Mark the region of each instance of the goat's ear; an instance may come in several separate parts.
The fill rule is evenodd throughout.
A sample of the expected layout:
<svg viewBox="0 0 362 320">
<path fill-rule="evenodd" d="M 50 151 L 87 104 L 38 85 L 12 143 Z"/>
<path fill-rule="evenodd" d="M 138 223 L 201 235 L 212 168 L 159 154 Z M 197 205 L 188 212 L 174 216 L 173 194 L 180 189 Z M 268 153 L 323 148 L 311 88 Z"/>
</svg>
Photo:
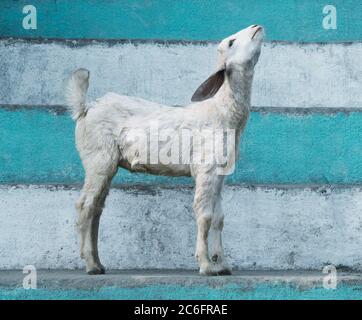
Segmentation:
<svg viewBox="0 0 362 320">
<path fill-rule="evenodd" d="M 222 69 L 213 74 L 205 81 L 200 85 L 193 95 L 191 99 L 192 102 L 202 101 L 210 98 L 214 96 L 218 91 L 224 82 L 225 78 L 225 69 Z"/>
</svg>

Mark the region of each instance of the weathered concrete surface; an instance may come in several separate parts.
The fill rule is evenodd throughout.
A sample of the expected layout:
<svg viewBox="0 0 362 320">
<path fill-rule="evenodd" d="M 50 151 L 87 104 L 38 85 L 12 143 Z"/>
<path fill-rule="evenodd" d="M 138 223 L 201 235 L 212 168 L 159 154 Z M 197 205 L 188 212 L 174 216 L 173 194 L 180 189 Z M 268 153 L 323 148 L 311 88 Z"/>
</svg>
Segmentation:
<svg viewBox="0 0 362 320">
<path fill-rule="evenodd" d="M 223 205 L 226 216 L 225 222 L 224 241 L 227 256 L 235 269 L 321 269 L 323 265 L 328 264 L 362 270 L 362 253 L 361 249 L 362 237 L 362 192 L 361 188 L 317 189 L 292 189 L 227 187 L 224 197 Z M 100 235 L 100 255 L 106 267 L 110 269 L 148 268 L 193 269 L 197 267 L 194 257 L 195 233 L 196 229 L 192 211 L 192 189 L 175 188 L 163 189 L 155 187 L 144 188 L 112 189 L 107 201 L 106 208 L 101 220 Z M 26 265 L 31 264 L 38 268 L 63 268 L 70 269 L 84 267 L 78 255 L 74 202 L 78 196 L 79 190 L 45 187 L 0 187 L 1 232 L 0 237 L 0 269 L 22 268 Z"/>
<path fill-rule="evenodd" d="M 80 271 L 48 270 L 37 270 L 37 289 L 27 290 L 23 289 L 23 280 L 25 276 L 21 270 L 0 271 L 0 300 L 9 299 L 149 299 L 234 299 L 240 300 L 251 299 L 362 299 L 362 277 L 361 273 L 342 272 L 337 270 L 336 286 L 332 288 L 324 286 L 327 282 L 322 272 L 298 271 L 251 271 L 235 272 L 233 276 L 215 277 L 199 277 L 196 272 L 185 271 L 153 270 L 140 270 L 109 271 L 107 275 L 91 276 L 87 275 Z"/>
<path fill-rule="evenodd" d="M 87 45 L 77 46 L 75 41 L 71 46 L 60 43 L 44 43 L 0 40 L 0 104 L 36 104 L 53 105 L 64 104 L 64 89 L 65 81 L 73 70 L 80 67 L 88 68 L 91 72 L 90 88 L 88 98 L 93 100 L 111 90 L 123 94 L 138 96 L 158 102 L 169 104 L 188 104 L 193 93 L 200 83 L 206 79 L 214 69 L 216 61 L 216 44 L 193 44 L 127 43 L 110 45 L 106 43 L 92 42 Z M 257 106 L 290 107 L 343 107 L 350 108 L 362 106 L 362 93 L 359 80 L 362 75 L 362 65 L 359 58 L 362 54 L 362 43 L 344 44 L 328 44 L 265 43 L 261 57 L 256 69 L 252 105 Z"/>
</svg>

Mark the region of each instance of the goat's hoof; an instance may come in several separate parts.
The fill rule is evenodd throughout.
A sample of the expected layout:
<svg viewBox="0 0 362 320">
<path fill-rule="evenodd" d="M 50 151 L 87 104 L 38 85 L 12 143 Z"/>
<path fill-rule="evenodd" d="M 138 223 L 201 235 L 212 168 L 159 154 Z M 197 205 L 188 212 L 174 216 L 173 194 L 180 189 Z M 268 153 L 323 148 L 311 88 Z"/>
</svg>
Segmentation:
<svg viewBox="0 0 362 320">
<path fill-rule="evenodd" d="M 219 271 L 218 270 L 218 275 L 223 276 L 228 275 L 232 275 L 232 273 L 231 269 L 227 268 L 226 268 L 224 269 L 223 269 Z"/>
<path fill-rule="evenodd" d="M 231 267 L 226 263 L 224 262 L 220 264 L 217 267 L 218 275 L 224 276 L 227 275 L 232 275 L 232 271 Z"/>
<path fill-rule="evenodd" d="M 209 266 L 204 268 L 200 268 L 200 275 L 205 276 L 221 276 L 230 275 L 232 274 L 231 269 L 230 267 L 221 265 L 212 265 L 214 266 Z"/>
<path fill-rule="evenodd" d="M 202 276 L 216 276 L 218 275 L 218 271 L 212 267 L 208 267 L 210 266 L 204 268 L 200 268 L 199 274 Z"/>
<path fill-rule="evenodd" d="M 203 271 L 200 270 L 199 274 L 202 276 L 217 276 L 218 274 L 218 272 L 209 270 Z"/>
<path fill-rule="evenodd" d="M 89 269 L 87 269 L 87 274 L 92 275 L 106 274 L 105 273 L 105 268 L 102 266 L 95 266 Z"/>
</svg>

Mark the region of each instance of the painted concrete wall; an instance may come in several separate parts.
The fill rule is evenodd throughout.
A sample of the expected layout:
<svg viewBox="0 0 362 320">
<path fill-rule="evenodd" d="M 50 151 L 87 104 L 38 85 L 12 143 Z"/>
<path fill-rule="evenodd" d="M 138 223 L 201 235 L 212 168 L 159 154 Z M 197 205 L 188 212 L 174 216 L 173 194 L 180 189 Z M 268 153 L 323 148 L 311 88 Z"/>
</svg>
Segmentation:
<svg viewBox="0 0 362 320">
<path fill-rule="evenodd" d="M 227 179 L 232 184 L 360 184 L 362 180 L 362 150 L 361 146 L 362 136 L 362 112 L 315 113 L 299 114 L 280 112 L 273 112 L 270 109 L 252 113 L 240 147 L 240 157 L 235 172 Z M 0 108 L 0 182 L 9 184 L 14 183 L 56 183 L 61 184 L 82 183 L 83 172 L 74 142 L 74 124 L 68 113 L 57 115 L 39 108 L 31 109 L 27 108 L 11 110 Z M 128 173 L 121 169 L 114 181 L 117 184 L 189 184 L 191 180 L 184 178 L 170 178 Z"/>
<path fill-rule="evenodd" d="M 361 245 L 362 239 L 362 192 L 360 188 L 346 189 L 298 189 L 250 188 L 228 187 L 224 195 L 223 205 L 226 216 L 225 223 L 224 242 L 227 255 L 235 268 L 258 269 L 314 268 L 320 270 L 324 264 L 340 265 L 358 269 L 362 267 Z M 193 255 L 194 251 L 196 226 L 192 215 L 192 190 L 175 188 L 168 189 L 152 187 L 150 188 L 112 190 L 106 204 L 106 208 L 101 220 L 100 235 L 100 255 L 107 268 L 176 268 L 197 269 Z M 77 239 L 74 226 L 76 216 L 74 206 L 78 191 L 36 187 L 1 187 L 0 192 L 1 231 L 0 236 L 0 269 L 19 268 L 31 263 L 39 268 L 73 268 L 82 266 L 78 253 Z"/>
<path fill-rule="evenodd" d="M 74 268 L 83 266 L 78 256 L 74 202 L 80 190 L 71 188 L 82 183 L 83 173 L 74 145 L 74 124 L 64 112 L 63 90 L 66 78 L 75 68 L 84 67 L 91 69 L 90 100 L 110 91 L 143 97 L 158 102 L 174 105 L 187 105 L 195 88 L 214 70 L 217 42 L 224 37 L 250 24 L 259 23 L 266 27 L 268 40 L 265 44 L 256 70 L 252 100 L 253 112 L 242 141 L 241 156 L 235 174 L 229 178 L 224 203 L 226 215 L 225 240 L 227 253 L 235 268 L 274 269 L 320 268 L 327 263 L 361 269 L 362 217 L 361 191 L 362 173 L 362 95 L 361 90 L 362 68 L 362 4 L 356 1 L 335 0 L 333 4 L 337 10 L 337 28 L 326 30 L 323 26 L 325 1 L 249 1 L 243 0 L 213 1 L 95 1 L 91 0 L 25 1 L 2 0 L 0 7 L 0 269 L 21 268 L 26 264 L 33 264 L 40 268 Z M 104 262 L 109 268 L 196 268 L 194 253 L 195 227 L 191 212 L 192 190 L 180 186 L 191 182 L 187 179 L 173 179 L 131 174 L 121 170 L 114 183 L 122 188 L 112 190 L 101 226 L 100 249 Z M 24 4 L 33 4 L 37 9 L 37 30 L 25 30 L 22 26 Z M 123 188 L 125 184 L 139 186 L 135 189 Z M 333 190 L 322 186 L 334 185 Z"/>
<path fill-rule="evenodd" d="M 265 25 L 268 31 L 269 39 L 276 40 L 299 41 L 342 41 L 361 40 L 362 36 L 361 19 L 362 4 L 358 1 L 348 0 L 335 0 L 331 3 L 323 0 L 272 0 L 229 0 L 225 1 L 211 0 L 195 0 L 172 1 L 139 0 L 135 1 L 127 0 L 59 0 L 55 1 L 45 0 L 22 0 L 18 1 L 10 0 L 2 0 L 0 8 L 0 29 L 3 35 L 9 37 L 26 37 L 120 39 L 118 38 L 136 39 L 218 40 L 246 26 L 257 23 Z M 22 25 L 22 7 L 28 4 L 32 4 L 38 9 L 38 30 L 23 30 Z M 337 9 L 338 28 L 325 30 L 323 26 L 323 18 L 329 13 L 323 13 L 323 9 L 328 5 L 334 5 Z"/>
<path fill-rule="evenodd" d="M 80 67 L 88 68 L 91 72 L 90 88 L 88 94 L 89 100 L 97 98 L 109 91 L 143 97 L 157 102 L 174 105 L 189 104 L 191 96 L 196 89 L 214 70 L 216 63 L 216 44 L 197 44 L 117 43 L 98 43 L 76 44 L 71 42 L 67 44 L 59 42 L 44 44 L 44 43 L 3 40 L 0 44 L 0 104 L 26 104 L 45 105 L 64 104 L 64 85 L 71 72 Z M 362 108 L 362 95 L 360 79 L 362 75 L 362 67 L 360 60 L 362 53 L 362 44 L 300 44 L 266 43 L 263 47 L 259 63 L 256 68 L 252 99 L 252 106 L 273 107 L 297 107 Z"/>
</svg>

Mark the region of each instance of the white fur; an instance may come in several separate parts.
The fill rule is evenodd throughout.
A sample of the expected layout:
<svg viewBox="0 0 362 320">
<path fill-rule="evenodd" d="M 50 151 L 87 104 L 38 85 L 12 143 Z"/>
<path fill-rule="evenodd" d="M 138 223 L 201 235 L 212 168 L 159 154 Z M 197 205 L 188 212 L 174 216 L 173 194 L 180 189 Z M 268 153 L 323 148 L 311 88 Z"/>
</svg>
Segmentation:
<svg viewBox="0 0 362 320">
<path fill-rule="evenodd" d="M 85 109 L 85 95 L 89 85 L 88 78 L 89 80 L 89 71 L 85 69 L 78 69 L 76 73 L 75 71 L 70 78 L 68 84 L 66 91 L 66 99 L 71 111 L 73 120 L 77 120 L 84 113 Z"/>
<path fill-rule="evenodd" d="M 200 273 L 205 275 L 230 274 L 231 270 L 225 260 L 221 237 L 224 217 L 221 206 L 221 193 L 223 186 L 224 176 L 217 173 L 217 164 L 161 164 L 147 164 L 141 162 L 136 151 L 140 142 L 130 128 L 141 128 L 145 131 L 153 122 L 157 122 L 160 130 L 171 130 L 178 132 L 184 129 L 192 130 L 210 128 L 234 129 L 236 133 L 236 150 L 238 150 L 239 138 L 246 124 L 249 115 L 251 90 L 254 68 L 259 56 L 263 34 L 262 28 L 253 36 L 259 26 L 251 26 L 223 40 L 218 47 L 218 57 L 217 70 L 225 70 L 225 80 L 215 95 L 209 99 L 191 104 L 185 107 L 169 107 L 138 98 L 109 93 L 85 107 L 85 94 L 88 87 L 89 72 L 84 69 L 77 70 L 71 77 L 67 90 L 67 99 L 72 112 L 72 116 L 76 121 L 76 143 L 86 174 L 84 185 L 77 206 L 79 217 L 78 223 L 81 239 L 81 257 L 85 259 L 88 274 L 104 273 L 104 269 L 99 260 L 97 244 L 99 221 L 112 178 L 116 173 L 118 167 L 123 167 L 131 171 L 145 172 L 153 174 L 175 176 L 192 176 L 195 180 L 195 190 L 194 209 L 197 222 L 197 235 L 196 256 L 200 269 Z M 171 134 L 169 144 L 177 143 L 176 136 Z M 201 151 L 195 148 L 191 150 L 194 155 Z M 210 249 L 207 241 L 210 230 Z M 229 46 L 231 39 L 235 39 L 233 44 Z"/>
</svg>

